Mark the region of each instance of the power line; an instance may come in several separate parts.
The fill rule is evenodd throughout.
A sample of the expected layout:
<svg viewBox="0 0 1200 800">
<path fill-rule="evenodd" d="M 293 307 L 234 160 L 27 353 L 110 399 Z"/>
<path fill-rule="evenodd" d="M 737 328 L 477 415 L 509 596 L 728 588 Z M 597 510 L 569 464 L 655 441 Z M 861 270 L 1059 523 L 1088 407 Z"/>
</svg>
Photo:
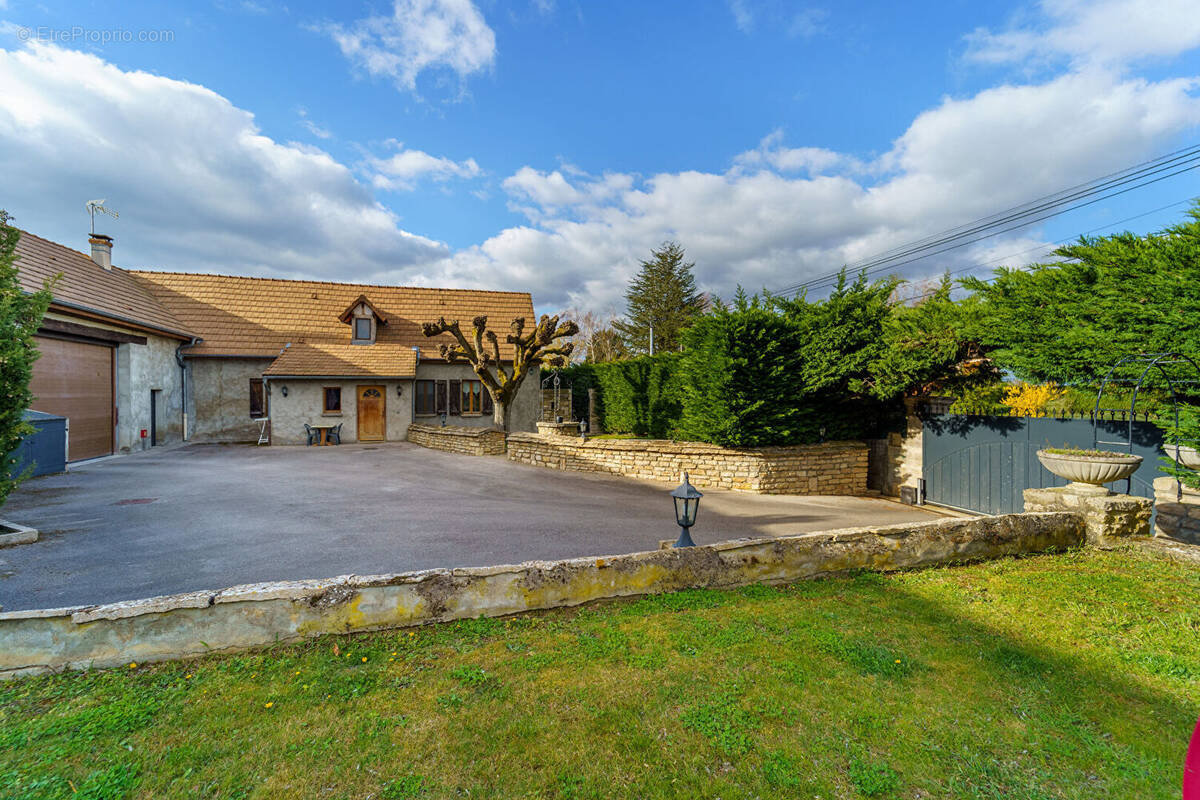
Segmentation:
<svg viewBox="0 0 1200 800">
<path fill-rule="evenodd" d="M 1200 166 L 1200 146 L 1194 145 L 1150 161 L 992 215 L 883 252 L 846 266 L 846 271 L 873 273 L 906 264 L 1042 221 L 1051 217 L 1087 206 L 1172 177 Z M 782 295 L 795 294 L 805 289 L 836 281 L 842 270 L 797 283 L 775 293 Z"/>
<path fill-rule="evenodd" d="M 1036 259 L 1035 263 L 1048 256 L 1053 254 L 1057 246 L 1073 240 L 1079 236 L 1086 236 L 1099 231 L 1112 228 L 1171 208 L 1189 203 L 1191 199 L 1184 199 L 1126 218 L 1093 228 L 1080 234 L 1069 236 L 1051 243 L 1052 247 Z M 1047 245 L 1038 246 L 980 263 L 974 264 L 944 274 L 951 276 L 961 274 L 972 270 L 984 268 L 1036 250 L 1043 250 Z M 917 296 L 906 298 L 904 302 L 912 302 L 930 297 L 939 290 L 934 290 Z M 1027 270 L 1028 266 L 1017 269 Z M 1058 263 L 1068 263 L 1068 259 Z"/>
</svg>

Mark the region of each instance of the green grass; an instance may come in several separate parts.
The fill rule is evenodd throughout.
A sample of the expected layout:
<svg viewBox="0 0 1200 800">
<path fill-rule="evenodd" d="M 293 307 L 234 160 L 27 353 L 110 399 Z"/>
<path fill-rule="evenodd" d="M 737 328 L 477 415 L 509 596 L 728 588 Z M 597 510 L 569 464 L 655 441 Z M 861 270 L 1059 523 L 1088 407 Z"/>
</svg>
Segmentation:
<svg viewBox="0 0 1200 800">
<path fill-rule="evenodd" d="M 477 620 L 408 631 L 320 639 L 256 654 L 0 683 L 0 798 L 703 798 L 967 798 L 978 800 L 1065 798 L 1177 798 L 1188 737 L 1200 711 L 1200 570 L 1127 552 L 1079 552 L 884 576 L 871 574 L 733 591 L 694 590 L 501 620 Z"/>
</svg>

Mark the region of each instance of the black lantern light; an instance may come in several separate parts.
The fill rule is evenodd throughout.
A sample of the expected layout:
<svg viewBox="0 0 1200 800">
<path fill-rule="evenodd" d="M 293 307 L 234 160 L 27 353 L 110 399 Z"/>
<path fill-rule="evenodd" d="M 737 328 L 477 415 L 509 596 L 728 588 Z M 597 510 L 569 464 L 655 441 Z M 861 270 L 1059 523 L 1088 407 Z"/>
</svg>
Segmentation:
<svg viewBox="0 0 1200 800">
<path fill-rule="evenodd" d="M 443 411 L 440 415 L 440 423 L 443 428 L 447 425 L 447 412 Z"/>
<path fill-rule="evenodd" d="M 690 529 L 695 523 L 697 516 L 699 504 L 702 493 L 693 487 L 688 480 L 688 473 L 684 471 L 681 485 L 669 493 L 674 503 L 676 520 L 681 529 L 679 537 L 674 546 L 675 548 L 696 546 L 690 535 Z"/>
<path fill-rule="evenodd" d="M 281 394 L 285 399 L 288 395 L 288 389 L 286 385 L 285 385 L 281 387 Z"/>
<path fill-rule="evenodd" d="M 579 428 L 581 437 L 585 442 L 587 438 L 588 428 L 588 423 L 586 419 L 582 419 L 579 423 Z"/>
</svg>

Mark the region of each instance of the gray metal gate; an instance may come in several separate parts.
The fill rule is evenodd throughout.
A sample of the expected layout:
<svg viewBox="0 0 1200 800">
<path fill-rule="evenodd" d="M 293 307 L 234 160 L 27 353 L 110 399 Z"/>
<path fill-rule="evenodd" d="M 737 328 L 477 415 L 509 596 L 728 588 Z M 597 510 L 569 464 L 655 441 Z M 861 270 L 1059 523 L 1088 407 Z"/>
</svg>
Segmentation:
<svg viewBox="0 0 1200 800">
<path fill-rule="evenodd" d="M 923 416 L 923 489 L 925 502 L 992 515 L 1023 511 L 1023 489 L 1066 485 L 1066 481 L 1047 471 L 1036 458 L 1036 451 L 1046 447 L 1075 447 L 1092 450 L 1095 435 L 1091 418 L 1076 419 L 928 414 Z M 1152 422 L 1137 420 L 1132 423 L 1132 453 L 1143 456 L 1143 462 L 1133 477 L 1130 492 L 1135 495 L 1153 498 L 1153 479 L 1165 474 L 1159 469 L 1163 434 Z M 1101 439 L 1123 437 L 1130 431 L 1130 422 L 1123 418 L 1098 422 Z M 1125 492 L 1125 481 L 1109 487 L 1119 492 Z"/>
</svg>

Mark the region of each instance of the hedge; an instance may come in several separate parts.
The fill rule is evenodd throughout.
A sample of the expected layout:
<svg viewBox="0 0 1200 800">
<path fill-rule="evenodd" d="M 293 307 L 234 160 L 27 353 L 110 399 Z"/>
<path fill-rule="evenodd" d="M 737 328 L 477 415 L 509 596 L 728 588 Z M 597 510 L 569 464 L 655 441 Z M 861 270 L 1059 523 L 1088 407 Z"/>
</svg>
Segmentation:
<svg viewBox="0 0 1200 800">
<path fill-rule="evenodd" d="M 627 434 L 652 438 L 676 438 L 681 414 L 680 353 L 666 353 L 623 361 L 572 365 L 562 371 L 563 380 L 571 382 L 576 418 L 585 419 L 587 415 L 587 389 L 597 388 L 597 410 L 600 428 L 596 433 Z"/>
</svg>

